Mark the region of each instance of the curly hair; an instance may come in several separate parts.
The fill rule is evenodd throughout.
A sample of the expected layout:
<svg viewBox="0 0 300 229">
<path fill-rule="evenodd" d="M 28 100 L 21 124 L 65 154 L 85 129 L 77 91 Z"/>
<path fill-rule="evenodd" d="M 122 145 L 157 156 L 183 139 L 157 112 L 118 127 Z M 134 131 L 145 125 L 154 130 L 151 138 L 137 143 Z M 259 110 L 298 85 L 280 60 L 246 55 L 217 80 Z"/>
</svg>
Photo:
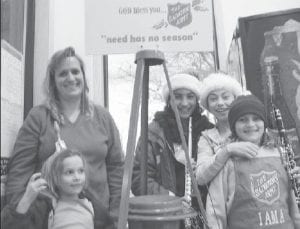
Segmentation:
<svg viewBox="0 0 300 229">
<path fill-rule="evenodd" d="M 62 62 L 67 58 L 71 57 L 75 57 L 78 61 L 83 75 L 84 87 L 81 97 L 81 103 L 80 110 L 81 108 L 81 113 L 86 114 L 91 114 L 91 106 L 88 97 L 88 93 L 89 89 L 87 85 L 84 63 L 82 59 L 79 55 L 75 53 L 74 47 L 67 47 L 66 49 L 60 50 L 53 54 L 47 67 L 46 76 L 44 84 L 45 90 L 47 96 L 47 100 L 46 104 L 47 108 L 51 111 L 51 114 L 55 120 L 57 120 L 60 124 L 64 124 L 64 119 L 62 114 L 60 110 L 60 100 L 58 95 L 58 91 L 55 82 L 55 72 Z"/>
<path fill-rule="evenodd" d="M 208 97 L 211 93 L 212 91 L 220 89 L 224 89 L 232 93 L 234 97 L 236 97 L 243 94 L 243 89 L 241 84 L 233 77 L 229 75 L 222 72 L 218 72 L 216 73 L 212 73 L 207 77 L 203 80 L 203 85 L 201 89 L 200 97 L 201 101 L 201 105 L 207 109 L 209 108 L 208 103 Z"/>
</svg>

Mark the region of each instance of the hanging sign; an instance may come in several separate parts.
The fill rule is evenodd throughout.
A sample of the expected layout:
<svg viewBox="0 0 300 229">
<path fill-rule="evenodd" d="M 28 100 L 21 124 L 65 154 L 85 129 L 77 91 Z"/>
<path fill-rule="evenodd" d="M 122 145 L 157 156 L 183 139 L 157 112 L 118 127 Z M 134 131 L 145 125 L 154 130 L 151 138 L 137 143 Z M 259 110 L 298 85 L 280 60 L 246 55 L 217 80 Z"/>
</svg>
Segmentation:
<svg viewBox="0 0 300 229">
<path fill-rule="evenodd" d="M 87 54 L 95 54 L 134 53 L 143 49 L 157 49 L 161 51 L 175 52 L 182 51 L 213 51 L 213 34 L 212 11 L 212 4 L 211 0 L 166 0 L 131 0 L 127 1 L 121 0 L 86 0 L 86 19 L 85 23 L 86 33 L 86 50 Z"/>
</svg>

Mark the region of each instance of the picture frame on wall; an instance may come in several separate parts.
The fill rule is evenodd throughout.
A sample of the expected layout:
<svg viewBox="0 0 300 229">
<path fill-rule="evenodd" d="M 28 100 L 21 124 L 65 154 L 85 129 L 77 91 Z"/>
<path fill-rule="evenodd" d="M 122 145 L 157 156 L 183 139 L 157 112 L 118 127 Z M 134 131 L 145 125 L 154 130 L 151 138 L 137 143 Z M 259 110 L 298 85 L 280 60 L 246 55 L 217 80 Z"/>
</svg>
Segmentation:
<svg viewBox="0 0 300 229">
<path fill-rule="evenodd" d="M 238 63 L 242 65 L 237 69 L 243 69 L 243 77 L 245 81 L 246 88 L 259 98 L 264 103 L 268 120 L 268 125 L 274 132 L 278 131 L 274 114 L 274 107 L 278 108 L 281 112 L 283 122 L 286 129 L 286 134 L 296 154 L 297 162 L 300 163 L 300 146 L 299 142 L 300 136 L 300 8 L 275 12 L 239 18 L 238 23 L 238 35 L 236 39 L 239 39 L 240 51 L 242 58 Z"/>
</svg>

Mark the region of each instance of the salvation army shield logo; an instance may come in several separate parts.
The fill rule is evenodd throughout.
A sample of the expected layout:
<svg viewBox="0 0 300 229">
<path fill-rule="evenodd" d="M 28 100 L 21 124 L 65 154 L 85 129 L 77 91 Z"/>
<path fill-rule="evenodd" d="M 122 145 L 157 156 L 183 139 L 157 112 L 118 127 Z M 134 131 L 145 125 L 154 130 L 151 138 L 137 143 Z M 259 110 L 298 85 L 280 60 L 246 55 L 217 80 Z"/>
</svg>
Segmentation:
<svg viewBox="0 0 300 229">
<path fill-rule="evenodd" d="M 179 28 L 183 28 L 183 27 L 188 25 L 192 22 L 191 5 L 190 3 L 184 4 L 177 2 L 179 3 L 173 4 L 168 4 L 168 13 L 167 17 L 168 21 L 169 24 Z"/>
<path fill-rule="evenodd" d="M 278 175 L 279 174 L 275 171 L 268 172 L 264 170 L 256 174 L 250 174 L 250 179 L 252 196 L 258 200 L 265 203 L 270 204 L 274 203 L 275 201 L 279 199 L 280 193 Z"/>
</svg>

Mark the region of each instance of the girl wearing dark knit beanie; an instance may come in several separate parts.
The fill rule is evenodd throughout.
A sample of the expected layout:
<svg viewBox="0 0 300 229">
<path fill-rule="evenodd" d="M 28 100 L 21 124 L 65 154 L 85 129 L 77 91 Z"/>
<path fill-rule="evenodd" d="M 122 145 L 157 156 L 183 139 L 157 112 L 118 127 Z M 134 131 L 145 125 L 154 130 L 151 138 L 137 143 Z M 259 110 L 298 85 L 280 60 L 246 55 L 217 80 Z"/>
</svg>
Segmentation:
<svg viewBox="0 0 300 229">
<path fill-rule="evenodd" d="M 234 157 L 227 160 L 225 166 L 211 182 L 209 189 L 210 196 L 207 202 L 207 214 L 208 221 L 212 229 L 223 228 L 238 229 L 261 228 L 267 228 L 276 229 L 282 228 L 289 229 L 300 228 L 300 214 L 295 200 L 295 196 L 289 184 L 289 179 L 282 162 L 279 150 L 275 144 L 266 144 L 266 118 L 263 105 L 260 100 L 253 95 L 239 96 L 233 103 L 228 115 L 228 119 L 233 136 L 236 142 L 250 142 L 258 147 L 256 156 L 252 158 L 246 158 Z"/>
</svg>

